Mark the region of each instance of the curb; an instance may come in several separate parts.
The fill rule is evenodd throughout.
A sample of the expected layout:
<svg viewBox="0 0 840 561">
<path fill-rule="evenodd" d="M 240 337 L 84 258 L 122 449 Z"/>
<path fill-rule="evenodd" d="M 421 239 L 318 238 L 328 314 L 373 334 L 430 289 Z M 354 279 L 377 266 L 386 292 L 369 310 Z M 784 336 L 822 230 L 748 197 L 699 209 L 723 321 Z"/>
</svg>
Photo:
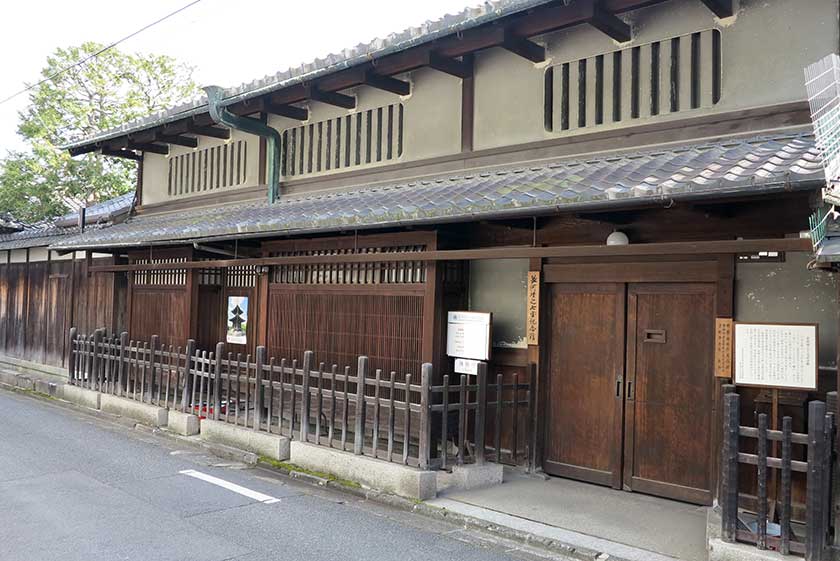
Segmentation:
<svg viewBox="0 0 840 561">
<path fill-rule="evenodd" d="M 316 487 L 327 488 L 359 498 L 438 520 L 443 520 L 454 525 L 486 532 L 499 537 L 583 561 L 627 561 L 621 558 L 593 550 L 574 547 L 550 538 L 545 538 L 505 526 L 493 524 L 481 519 L 458 513 L 420 501 L 415 501 L 369 488 L 347 486 L 339 481 L 324 478 L 300 471 L 277 467 L 261 460 L 256 454 L 221 444 L 202 441 L 196 436 L 182 436 L 163 428 L 147 426 L 125 417 L 87 408 L 30 390 L 0 382 L 0 389 L 4 389 L 64 408 L 96 417 L 129 428 L 175 440 L 181 443 L 205 450 L 218 457 L 243 463 L 259 469 Z"/>
</svg>

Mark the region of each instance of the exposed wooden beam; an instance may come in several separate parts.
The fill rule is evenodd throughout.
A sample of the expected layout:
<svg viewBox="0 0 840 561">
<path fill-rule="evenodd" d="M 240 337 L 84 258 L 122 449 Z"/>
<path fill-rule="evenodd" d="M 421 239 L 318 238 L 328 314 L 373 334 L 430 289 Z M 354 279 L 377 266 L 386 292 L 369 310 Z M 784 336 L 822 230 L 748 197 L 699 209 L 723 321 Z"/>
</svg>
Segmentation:
<svg viewBox="0 0 840 561">
<path fill-rule="evenodd" d="M 131 150 L 135 150 L 143 152 L 147 152 L 164 155 L 169 155 L 169 147 L 165 145 L 150 143 L 127 142 L 127 148 Z"/>
<path fill-rule="evenodd" d="M 532 62 L 537 63 L 545 61 L 545 48 L 525 38 L 516 36 L 506 31 L 501 47 L 511 52 Z"/>
<path fill-rule="evenodd" d="M 334 254 L 265 257 L 228 260 L 193 261 L 173 263 L 156 263 L 125 265 L 105 265 L 91 268 L 95 272 L 120 272 L 138 270 L 157 270 L 279 265 L 415 261 L 427 262 L 490 259 L 573 257 L 597 257 L 728 254 L 765 251 L 808 252 L 813 250 L 811 240 L 804 238 L 771 238 L 767 239 L 749 239 L 651 243 L 623 245 L 575 245 L 540 247 L 528 246 L 501 247 L 455 250 L 437 250 L 417 252 Z"/>
<path fill-rule="evenodd" d="M 399 95 L 410 95 L 411 86 L 409 82 L 401 80 L 388 76 L 376 74 L 374 70 L 369 70 L 365 73 L 364 80 L 366 85 L 373 87 Z"/>
<path fill-rule="evenodd" d="M 593 4 L 593 11 L 592 18 L 588 21 L 592 26 L 601 31 L 616 41 L 624 43 L 631 40 L 632 36 L 631 26 L 606 9 L 600 1 Z"/>
<path fill-rule="evenodd" d="M 309 85 L 311 86 L 307 86 L 307 97 L 312 100 L 346 109 L 355 109 L 356 105 L 356 97 L 332 91 L 324 91 L 315 86 Z"/>
<path fill-rule="evenodd" d="M 309 117 L 309 111 L 305 108 L 298 107 L 290 105 L 279 104 L 266 100 L 262 105 L 262 111 L 272 114 L 300 121 L 306 121 Z"/>
<path fill-rule="evenodd" d="M 433 51 L 428 51 L 426 65 L 434 69 L 463 79 L 472 76 L 473 70 L 472 64 L 466 61 L 445 57 Z"/>
<path fill-rule="evenodd" d="M 170 144 L 192 148 L 197 148 L 198 144 L 198 140 L 195 138 L 179 135 L 168 135 L 160 133 L 156 133 L 154 137 L 155 142 Z"/>
<path fill-rule="evenodd" d="M 230 129 L 212 126 L 202 126 L 192 123 L 187 123 L 187 131 L 197 135 L 226 140 L 231 137 L 231 133 Z"/>
<path fill-rule="evenodd" d="M 701 0 L 717 17 L 722 18 L 734 16 L 734 11 L 733 0 Z"/>
<path fill-rule="evenodd" d="M 143 157 L 135 152 L 129 150 L 117 149 L 102 148 L 101 153 L 106 156 L 123 158 L 130 159 L 136 161 L 142 161 Z"/>
<path fill-rule="evenodd" d="M 91 144 L 69 149 L 68 151 L 71 156 L 72 157 L 89 153 L 99 151 L 99 143 Z"/>
</svg>

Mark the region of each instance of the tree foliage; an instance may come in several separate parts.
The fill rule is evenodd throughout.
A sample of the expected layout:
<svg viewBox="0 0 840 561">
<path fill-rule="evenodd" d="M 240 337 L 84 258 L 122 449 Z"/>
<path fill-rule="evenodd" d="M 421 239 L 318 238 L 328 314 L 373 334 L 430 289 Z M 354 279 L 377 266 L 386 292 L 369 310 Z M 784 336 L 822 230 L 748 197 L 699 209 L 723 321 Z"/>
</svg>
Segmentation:
<svg viewBox="0 0 840 561">
<path fill-rule="evenodd" d="M 33 222 L 57 215 L 80 206 L 120 195 L 133 189 L 136 181 L 136 165 L 135 161 L 104 157 L 93 153 L 72 158 L 60 146 L 164 109 L 200 92 L 192 77 L 192 68 L 164 55 L 125 53 L 113 48 L 84 63 L 45 81 L 30 91 L 28 107 L 20 113 L 18 132 L 26 141 L 27 150 L 8 153 L 0 163 L 0 214 L 7 213 L 26 222 Z M 89 42 L 77 47 L 59 48 L 49 57 L 40 75 L 46 79 L 103 48 L 100 44 Z"/>
</svg>

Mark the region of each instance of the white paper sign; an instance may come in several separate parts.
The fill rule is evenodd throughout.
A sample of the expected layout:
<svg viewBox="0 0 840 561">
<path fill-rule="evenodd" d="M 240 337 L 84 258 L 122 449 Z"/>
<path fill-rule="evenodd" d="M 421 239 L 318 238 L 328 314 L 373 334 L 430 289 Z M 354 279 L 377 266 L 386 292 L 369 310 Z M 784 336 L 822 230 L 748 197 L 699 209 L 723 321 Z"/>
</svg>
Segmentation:
<svg viewBox="0 0 840 561">
<path fill-rule="evenodd" d="M 460 358 L 456 358 L 454 364 L 454 372 L 462 374 L 477 375 L 478 371 L 478 366 L 480 363 L 480 361 Z"/>
<path fill-rule="evenodd" d="M 818 335 L 817 325 L 799 325 L 735 323 L 734 379 L 735 385 L 765 386 L 779 388 L 802 389 L 815 390 L 817 385 L 818 353 L 817 345 Z"/>
<path fill-rule="evenodd" d="M 448 312 L 447 341 L 447 356 L 484 361 L 489 359 L 491 315 L 490 313 L 469 312 Z"/>
</svg>

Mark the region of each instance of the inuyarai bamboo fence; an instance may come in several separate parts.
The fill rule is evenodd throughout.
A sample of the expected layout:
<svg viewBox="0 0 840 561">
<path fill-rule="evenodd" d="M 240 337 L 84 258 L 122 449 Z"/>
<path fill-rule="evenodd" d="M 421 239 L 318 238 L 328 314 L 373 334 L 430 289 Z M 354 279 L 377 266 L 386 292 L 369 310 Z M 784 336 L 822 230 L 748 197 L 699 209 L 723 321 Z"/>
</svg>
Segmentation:
<svg viewBox="0 0 840 561">
<path fill-rule="evenodd" d="M 218 343 L 214 351 L 198 350 L 192 340 L 182 347 L 160 345 L 158 336 L 142 342 L 129 339 L 127 333 L 109 336 L 103 328 L 87 336 L 78 334 L 75 328 L 70 331 L 70 384 L 255 430 L 286 436 L 301 441 L 425 469 L 448 469 L 453 465 L 491 461 L 508 463 L 532 459 L 533 443 L 520 438 L 520 416 L 532 420 L 534 371 L 528 383 L 521 383 L 516 375 L 511 383 L 503 383 L 501 375 L 488 386 L 486 364 L 482 363 L 476 376 L 461 375 L 456 385 L 445 375 L 441 384 L 433 384 L 432 366 L 424 363 L 419 376 L 370 369 L 368 357 L 360 356 L 353 366 L 316 362 L 314 353 L 307 351 L 301 360 L 267 358 L 265 347 L 257 347 L 255 355 L 225 352 L 225 343 Z M 512 430 L 507 447 L 502 444 L 502 435 Z M 490 427 L 491 438 L 485 438 L 485 427 Z"/>
<path fill-rule="evenodd" d="M 783 555 L 802 554 L 807 561 L 821 561 L 831 558 L 829 547 L 832 456 L 832 444 L 834 432 L 834 416 L 826 412 L 825 402 L 810 401 L 808 415 L 808 433 L 793 433 L 791 417 L 783 417 L 781 430 L 769 430 L 767 414 L 758 414 L 757 427 L 741 426 L 738 393 L 725 393 L 724 398 L 724 429 L 722 457 L 721 498 L 722 539 L 729 542 L 738 541 L 753 544 L 760 550 L 774 549 Z M 807 474 L 805 514 L 804 524 L 798 524 L 794 532 L 791 478 L 794 471 Z M 757 495 L 753 503 L 748 505 L 748 498 L 738 492 L 739 465 L 754 466 L 757 483 Z M 773 507 L 778 502 L 778 531 L 770 531 L 771 515 L 768 510 L 768 473 L 772 469 L 780 471 L 780 494 L 770 500 Z M 738 445 L 741 439 L 756 440 L 755 453 L 747 453 Z M 767 453 L 770 441 L 781 445 L 780 458 Z M 807 461 L 795 460 L 793 446 L 802 447 Z"/>
</svg>

